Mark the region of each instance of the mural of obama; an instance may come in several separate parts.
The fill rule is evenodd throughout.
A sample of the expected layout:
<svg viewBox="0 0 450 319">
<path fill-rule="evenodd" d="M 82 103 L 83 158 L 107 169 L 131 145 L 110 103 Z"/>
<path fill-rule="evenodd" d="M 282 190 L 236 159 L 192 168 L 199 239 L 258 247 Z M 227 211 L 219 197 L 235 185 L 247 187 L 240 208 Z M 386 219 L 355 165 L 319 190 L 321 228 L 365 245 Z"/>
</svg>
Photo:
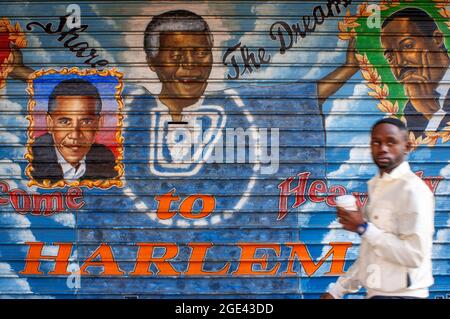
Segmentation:
<svg viewBox="0 0 450 319">
<path fill-rule="evenodd" d="M 53 183 L 61 180 L 65 180 L 70 182 L 78 180 L 94 180 L 114 178 L 117 174 L 114 168 L 115 164 L 114 154 L 105 146 L 94 142 L 103 120 L 101 113 L 102 109 L 102 102 L 97 88 L 88 81 L 80 79 L 69 79 L 60 82 L 53 90 L 49 98 L 48 109 L 46 117 L 47 133 L 38 137 L 32 145 L 32 153 L 33 157 L 31 174 L 34 179 L 42 183 L 45 179 Z"/>
<path fill-rule="evenodd" d="M 409 100 L 406 105 L 404 111 L 409 129 L 418 137 L 426 131 L 433 131 L 442 130 L 450 120 L 449 112 L 450 108 L 450 99 L 448 95 L 450 84 L 450 73 L 449 69 L 450 61 L 444 42 L 445 38 L 433 19 L 423 10 L 416 8 L 406 8 L 396 12 L 387 18 L 382 25 L 381 42 L 384 51 L 384 55 L 396 80 L 403 85 L 405 94 Z"/>
</svg>

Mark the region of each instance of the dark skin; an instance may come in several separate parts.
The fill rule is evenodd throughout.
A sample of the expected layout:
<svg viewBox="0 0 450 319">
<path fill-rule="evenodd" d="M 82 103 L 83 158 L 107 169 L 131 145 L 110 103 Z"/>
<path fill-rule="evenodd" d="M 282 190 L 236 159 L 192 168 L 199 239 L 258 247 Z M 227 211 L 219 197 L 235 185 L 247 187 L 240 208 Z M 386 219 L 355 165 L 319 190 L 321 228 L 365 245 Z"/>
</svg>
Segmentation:
<svg viewBox="0 0 450 319">
<path fill-rule="evenodd" d="M 212 51 L 212 47 L 209 41 L 208 34 L 203 32 L 192 33 L 180 32 L 172 32 L 168 33 L 162 32 L 160 35 L 160 47 L 157 55 L 153 58 L 148 57 L 147 61 L 150 69 L 157 74 L 158 78 L 162 84 L 162 89 L 159 95 L 159 100 L 168 107 L 170 113 L 174 121 L 181 121 L 182 117 L 181 113 L 184 108 L 194 104 L 200 99 L 207 87 L 207 81 L 211 72 L 213 60 Z"/>
<path fill-rule="evenodd" d="M 17 47 L 12 44 L 11 43 L 11 47 L 14 59 L 14 67 L 12 71 L 10 72 L 9 76 L 14 79 L 22 80 L 22 81 L 26 82 L 29 77 L 35 70 L 32 69 L 28 67 L 23 64 L 23 57 L 22 53 Z"/>
<path fill-rule="evenodd" d="M 160 36 L 160 46 L 157 56 L 153 58 L 147 58 L 148 67 L 156 73 L 163 86 L 162 90 L 159 96 L 160 101 L 167 106 L 174 121 L 182 121 L 181 113 L 184 108 L 194 104 L 200 99 L 205 92 L 213 61 L 211 45 L 208 40 L 208 34 L 201 32 L 163 32 Z M 355 55 L 355 48 L 356 38 L 349 41 L 345 63 L 317 82 L 317 88 L 318 102 L 320 106 L 332 95 L 336 93 L 359 69 L 358 62 Z M 34 70 L 24 65 L 21 51 L 13 46 L 14 63 L 15 67 L 10 74 L 12 78 L 21 80 L 26 82 Z"/>
<path fill-rule="evenodd" d="M 346 59 L 345 63 L 323 78 L 319 80 L 317 85 L 318 95 L 318 102 L 320 106 L 332 95 L 336 93 L 343 85 L 346 82 L 359 70 L 359 65 L 355 54 L 356 38 L 352 38 L 349 42 L 347 50 Z"/>
<path fill-rule="evenodd" d="M 396 80 L 403 85 L 405 93 L 410 100 L 413 106 L 417 111 L 422 113 L 426 118 L 430 119 L 433 113 L 440 109 L 439 103 L 434 96 L 434 92 L 450 64 L 450 59 L 444 45 L 445 38 L 440 30 L 435 30 L 432 35 L 424 36 L 423 31 L 416 22 L 408 18 L 397 18 L 382 29 L 381 41 L 384 51 L 384 55 Z"/>
<path fill-rule="evenodd" d="M 396 126 L 388 123 L 382 123 L 373 128 L 371 136 L 371 149 L 372 157 L 379 170 L 380 176 L 386 173 L 390 173 L 401 164 L 404 162 L 406 156 L 411 148 L 411 144 L 408 138 L 407 132 L 400 129 Z M 353 232 L 357 232 L 357 228 L 361 224 L 365 222 L 362 207 L 358 207 L 358 210 L 351 212 L 341 208 L 337 208 L 337 216 L 344 229 Z M 335 299 L 330 293 L 324 293 L 321 297 L 321 299 Z"/>
</svg>

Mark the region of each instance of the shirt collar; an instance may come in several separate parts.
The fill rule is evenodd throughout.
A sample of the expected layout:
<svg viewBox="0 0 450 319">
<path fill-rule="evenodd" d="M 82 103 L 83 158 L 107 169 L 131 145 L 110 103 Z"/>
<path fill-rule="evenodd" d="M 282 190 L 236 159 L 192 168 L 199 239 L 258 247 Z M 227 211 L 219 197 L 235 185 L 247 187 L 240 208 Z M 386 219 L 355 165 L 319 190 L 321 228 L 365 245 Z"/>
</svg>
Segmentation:
<svg viewBox="0 0 450 319">
<path fill-rule="evenodd" d="M 184 107 L 181 112 L 183 116 L 186 112 L 189 112 L 201 110 L 204 105 L 205 98 L 203 95 L 198 101 L 191 105 Z M 169 110 L 168 105 L 167 107 L 164 103 L 163 104 L 159 98 L 156 98 L 158 108 L 164 110 Z"/>
<path fill-rule="evenodd" d="M 86 156 L 84 156 L 82 160 L 79 163 L 78 169 L 77 169 L 74 167 L 69 163 L 68 163 L 59 151 L 57 147 L 55 145 L 55 150 L 57 157 L 58 163 L 61 167 L 63 172 L 63 176 L 66 177 L 68 173 L 72 170 L 75 170 L 75 175 L 77 171 L 79 172 L 84 168 Z"/>
<path fill-rule="evenodd" d="M 450 69 L 449 67 L 443 77 L 439 83 L 438 87 L 436 88 L 436 92 L 441 96 L 447 97 L 446 96 L 450 87 L 450 82 L 449 84 L 450 78 Z"/>
<path fill-rule="evenodd" d="M 398 166 L 393 170 L 389 173 L 384 173 L 381 177 L 379 173 L 378 173 L 371 182 L 384 181 L 391 181 L 399 178 L 410 171 L 410 166 L 408 162 L 404 161 L 403 163 Z"/>
</svg>

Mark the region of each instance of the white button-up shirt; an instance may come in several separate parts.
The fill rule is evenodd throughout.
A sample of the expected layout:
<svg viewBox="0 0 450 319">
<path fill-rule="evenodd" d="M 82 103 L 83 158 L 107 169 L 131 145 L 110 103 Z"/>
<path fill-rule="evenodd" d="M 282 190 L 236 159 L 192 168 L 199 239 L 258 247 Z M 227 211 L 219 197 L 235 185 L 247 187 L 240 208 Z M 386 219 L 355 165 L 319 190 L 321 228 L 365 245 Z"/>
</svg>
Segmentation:
<svg viewBox="0 0 450 319">
<path fill-rule="evenodd" d="M 61 166 L 63 172 L 64 180 L 69 181 L 75 181 L 79 179 L 85 174 L 86 170 L 86 165 L 85 160 L 86 156 L 80 161 L 78 166 L 76 167 L 72 166 L 71 164 L 67 162 L 57 148 L 56 146 L 55 149 L 59 165 Z"/>
<path fill-rule="evenodd" d="M 345 274 L 339 278 L 337 282 L 331 286 L 328 292 L 336 298 L 342 298 L 344 294 L 357 292 L 362 286 L 366 288 L 368 298 L 376 295 L 391 296 L 404 296 L 425 298 L 429 296 L 428 288 L 433 282 L 431 257 L 434 228 L 434 196 L 428 186 L 417 176 L 411 171 L 408 163 L 404 162 L 389 174 L 385 172 L 381 178 L 378 174 L 368 182 L 368 188 L 369 202 L 365 209 L 365 216 L 368 221 L 368 227 L 362 237 L 358 258 Z"/>
</svg>

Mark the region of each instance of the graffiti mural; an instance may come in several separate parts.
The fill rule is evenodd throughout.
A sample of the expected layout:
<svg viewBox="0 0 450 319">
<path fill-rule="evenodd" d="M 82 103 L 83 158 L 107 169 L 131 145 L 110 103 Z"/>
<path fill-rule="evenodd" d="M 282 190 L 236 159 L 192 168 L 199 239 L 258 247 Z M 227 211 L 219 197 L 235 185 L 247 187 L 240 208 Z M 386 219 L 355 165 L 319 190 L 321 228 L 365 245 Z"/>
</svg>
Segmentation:
<svg viewBox="0 0 450 319">
<path fill-rule="evenodd" d="M 60 73 L 51 70 L 33 73 L 35 77 L 29 90 L 32 96 L 40 96 L 30 100 L 29 105 L 29 114 L 30 125 L 29 132 L 30 140 L 28 141 L 29 151 L 26 156 L 30 161 L 26 174 L 33 180 L 30 184 L 38 183 L 42 187 L 49 187 L 73 182 L 77 185 L 98 186 L 102 185 L 108 187 L 114 184 L 111 180 L 118 179 L 123 173 L 123 166 L 120 162 L 123 152 L 117 141 L 121 142 L 120 128 L 121 124 L 117 119 L 122 117 L 117 108 L 109 110 L 110 114 L 115 111 L 118 115 L 111 121 L 106 114 L 106 99 L 102 101 L 98 88 L 85 77 L 61 79 L 60 74 L 64 78 L 71 74 L 81 75 L 82 72 L 64 70 Z M 106 122 L 113 129 L 108 137 L 99 132 Z M 109 147 L 94 141 L 98 138 L 115 141 L 117 145 L 113 144 Z M 115 91 L 116 86 L 123 87 L 117 80 L 108 93 L 112 96 L 119 96 L 120 92 Z M 50 93 L 46 97 L 45 90 L 48 83 L 53 87 L 48 89 Z M 107 87 L 101 87 L 102 92 L 107 94 Z M 120 98 L 116 104 L 122 105 Z M 107 80 L 103 73 L 102 81 Z M 42 99 L 44 106 L 39 105 Z M 113 151 L 117 152 L 117 159 Z"/>
<path fill-rule="evenodd" d="M 355 1 L 271 2 L 183 2 L 111 2 L 46 4 L 42 2 L 6 3 L 0 23 L 0 130 L 0 297 L 13 298 L 317 298 L 356 260 L 360 237 L 341 228 L 335 213 L 336 195 L 355 194 L 359 207 L 367 204 L 367 181 L 378 172 L 370 156 L 369 138 L 371 125 L 383 117 L 396 117 L 407 123 L 415 150 L 408 157 L 413 171 L 430 187 L 436 198 L 433 268 L 435 283 L 430 290 L 430 299 L 450 292 L 448 272 L 449 232 L 449 172 L 448 58 L 450 4 L 445 1 Z M 364 298 L 363 290 L 349 298 Z"/>
</svg>

